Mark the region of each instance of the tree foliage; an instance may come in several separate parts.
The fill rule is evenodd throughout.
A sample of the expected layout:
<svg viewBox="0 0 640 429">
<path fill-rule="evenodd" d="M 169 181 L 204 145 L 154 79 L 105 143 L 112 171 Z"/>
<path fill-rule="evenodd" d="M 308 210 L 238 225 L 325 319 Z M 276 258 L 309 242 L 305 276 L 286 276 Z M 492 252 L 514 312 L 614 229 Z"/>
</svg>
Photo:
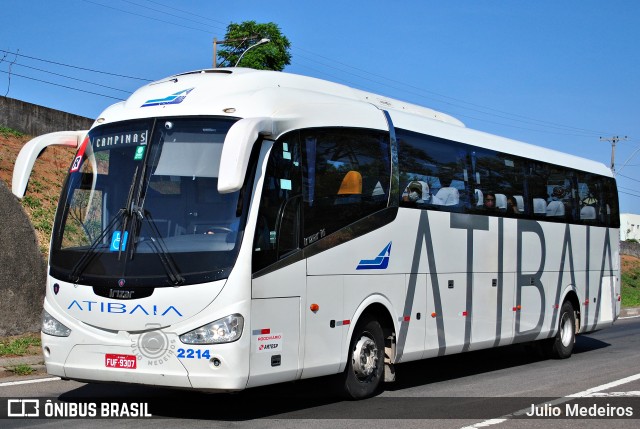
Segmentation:
<svg viewBox="0 0 640 429">
<path fill-rule="evenodd" d="M 290 64 L 291 56 L 289 52 L 290 42 L 281 32 L 277 24 L 272 22 L 259 24 L 254 21 L 245 21 L 241 23 L 232 23 L 228 25 L 225 37 L 226 43 L 221 44 L 218 50 L 218 65 L 223 66 L 233 67 L 241 56 L 242 57 L 238 66 L 264 70 L 282 71 L 286 65 Z M 264 38 L 270 39 L 270 42 L 250 48 Z M 246 50 L 246 54 L 242 56 Z"/>
</svg>

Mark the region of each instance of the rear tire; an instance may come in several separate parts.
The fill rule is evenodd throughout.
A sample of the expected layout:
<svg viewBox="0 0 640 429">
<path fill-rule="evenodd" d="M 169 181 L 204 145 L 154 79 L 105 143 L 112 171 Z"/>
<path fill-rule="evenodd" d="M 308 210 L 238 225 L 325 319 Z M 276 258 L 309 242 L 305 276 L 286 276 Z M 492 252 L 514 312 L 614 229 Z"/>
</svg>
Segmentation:
<svg viewBox="0 0 640 429">
<path fill-rule="evenodd" d="M 553 358 L 565 359 L 570 357 L 575 344 L 576 334 L 576 330 L 575 315 L 573 306 L 569 301 L 565 301 L 562 306 L 560 311 L 558 331 L 554 339 L 550 339 L 550 352 Z"/>
<path fill-rule="evenodd" d="M 366 315 L 355 327 L 350 344 L 347 366 L 341 378 L 341 382 L 344 393 L 348 399 L 363 399 L 375 395 L 381 388 L 384 375 L 384 355 L 385 351 L 383 331 L 378 321 Z"/>
</svg>

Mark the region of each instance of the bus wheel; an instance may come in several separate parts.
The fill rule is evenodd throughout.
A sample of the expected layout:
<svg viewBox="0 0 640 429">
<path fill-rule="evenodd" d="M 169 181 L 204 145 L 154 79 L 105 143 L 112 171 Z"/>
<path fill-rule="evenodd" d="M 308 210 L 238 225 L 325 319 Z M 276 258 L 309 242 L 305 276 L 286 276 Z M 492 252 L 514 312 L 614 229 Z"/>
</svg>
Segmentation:
<svg viewBox="0 0 640 429">
<path fill-rule="evenodd" d="M 561 308 L 559 320 L 559 327 L 557 335 L 551 341 L 551 353 L 553 357 L 564 359 L 570 357 L 574 347 L 576 335 L 575 330 L 575 318 L 574 309 L 572 305 L 569 301 L 565 301 Z"/>
<path fill-rule="evenodd" d="M 364 317 L 356 326 L 350 345 L 347 367 L 342 377 L 344 391 L 348 398 L 355 399 L 361 399 L 369 397 L 377 393 L 380 388 L 384 373 L 384 339 L 382 329 L 378 321 L 369 317 Z"/>
</svg>

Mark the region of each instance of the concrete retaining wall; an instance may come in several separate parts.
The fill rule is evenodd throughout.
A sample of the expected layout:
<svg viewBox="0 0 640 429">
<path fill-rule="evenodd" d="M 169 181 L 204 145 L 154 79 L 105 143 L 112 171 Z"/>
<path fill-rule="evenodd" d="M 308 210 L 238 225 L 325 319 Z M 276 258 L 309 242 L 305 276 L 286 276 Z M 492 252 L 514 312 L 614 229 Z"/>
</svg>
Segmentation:
<svg viewBox="0 0 640 429">
<path fill-rule="evenodd" d="M 51 132 L 71 130 L 82 130 L 89 129 L 95 120 L 92 119 L 64 112 L 6 97 L 0 97 L 0 126 L 5 126 L 32 136 L 37 136 Z"/>
<path fill-rule="evenodd" d="M 640 258 L 640 243 L 628 242 L 624 241 L 626 242 L 620 242 L 620 250 L 621 254 L 633 256 L 639 258 Z"/>
</svg>

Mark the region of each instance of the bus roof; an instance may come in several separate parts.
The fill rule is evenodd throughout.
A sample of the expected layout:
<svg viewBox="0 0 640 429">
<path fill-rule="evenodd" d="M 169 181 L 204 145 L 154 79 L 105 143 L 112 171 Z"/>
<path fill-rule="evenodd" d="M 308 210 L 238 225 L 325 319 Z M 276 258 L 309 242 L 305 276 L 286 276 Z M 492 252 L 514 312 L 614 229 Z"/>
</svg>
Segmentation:
<svg viewBox="0 0 640 429">
<path fill-rule="evenodd" d="M 612 177 L 611 172 L 604 164 L 564 153 L 466 128 L 462 122 L 447 114 L 428 108 L 316 78 L 282 72 L 264 71 L 242 68 L 221 68 L 197 70 L 174 75 L 148 84 L 134 92 L 126 101 L 114 104 L 102 113 L 96 124 L 146 117 L 215 115 L 245 118 L 256 117 L 266 117 L 287 119 L 281 127 L 274 128 L 274 138 L 291 129 L 315 126 L 348 126 L 387 129 L 387 124 L 379 110 L 388 111 L 395 127 L 474 145 L 488 149 L 539 160 Z"/>
</svg>

